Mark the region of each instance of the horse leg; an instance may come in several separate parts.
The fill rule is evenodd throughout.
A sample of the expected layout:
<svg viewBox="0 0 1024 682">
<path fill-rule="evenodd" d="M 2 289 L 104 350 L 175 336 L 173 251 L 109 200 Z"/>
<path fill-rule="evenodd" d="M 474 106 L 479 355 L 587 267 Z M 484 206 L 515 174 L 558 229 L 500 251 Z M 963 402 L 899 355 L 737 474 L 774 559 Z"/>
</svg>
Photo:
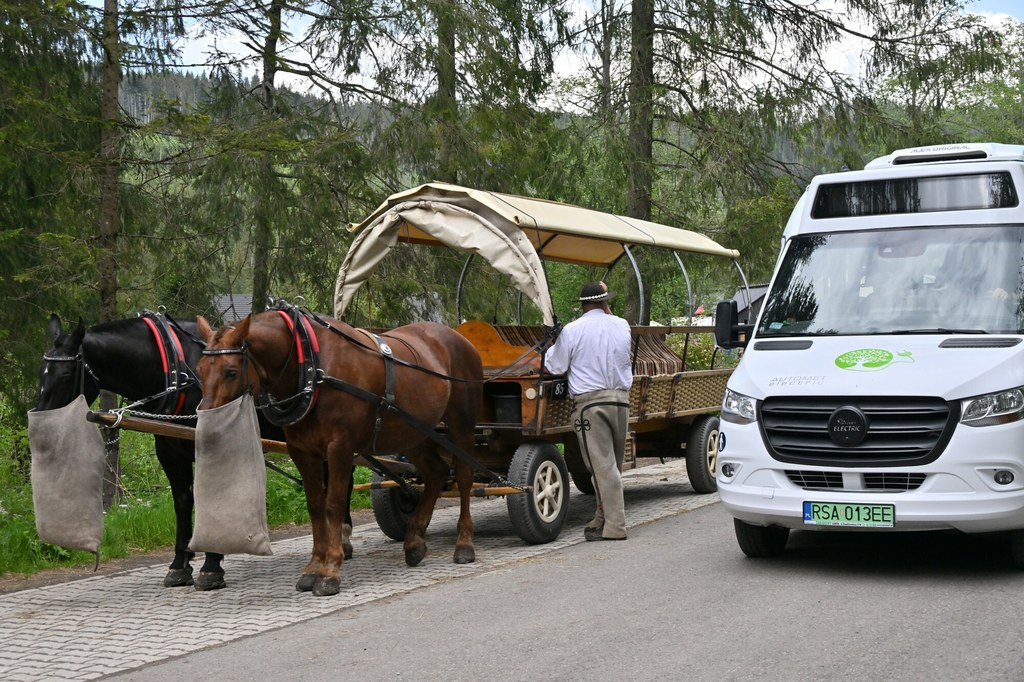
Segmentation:
<svg viewBox="0 0 1024 682">
<path fill-rule="evenodd" d="M 353 523 L 351 513 L 351 506 L 354 481 L 354 474 L 355 468 L 352 466 L 352 474 L 349 478 L 349 483 L 347 489 L 347 497 L 345 503 L 345 520 L 342 529 L 342 544 L 345 560 L 350 560 L 353 556 L 353 546 L 351 540 L 353 528 Z"/>
<path fill-rule="evenodd" d="M 344 559 L 343 543 L 345 520 L 349 512 L 349 502 L 353 468 L 350 462 L 339 462 L 337 455 L 331 454 L 331 465 L 328 469 L 326 500 L 324 515 L 326 530 L 326 549 L 324 553 L 324 565 L 311 590 L 315 596 L 330 596 L 340 593 L 341 569 Z"/>
<path fill-rule="evenodd" d="M 192 568 L 189 561 L 195 555 L 187 550 L 192 534 L 192 516 L 194 501 L 192 486 L 193 479 L 192 464 L 193 452 L 189 443 L 155 435 L 154 439 L 157 457 L 170 485 L 176 521 L 174 556 L 162 583 L 166 588 L 193 585 Z"/>
<path fill-rule="evenodd" d="M 448 477 L 449 467 L 439 458 L 433 455 L 429 447 L 422 444 L 415 449 L 406 453 L 410 462 L 415 465 L 424 482 L 424 491 L 407 523 L 404 545 L 405 559 L 408 566 L 417 566 L 427 554 L 427 546 L 424 535 L 432 517 L 436 502 Z"/>
<path fill-rule="evenodd" d="M 325 501 L 323 461 L 317 456 L 312 458 L 293 451 L 292 457 L 302 479 L 312 528 L 313 545 L 311 558 L 296 583 L 296 591 L 312 591 L 324 566 L 326 542 L 326 529 L 324 515 Z"/>
<path fill-rule="evenodd" d="M 457 447 L 468 453 L 472 453 L 475 446 L 476 421 L 482 397 L 482 383 L 466 383 L 454 387 L 443 419 L 449 428 L 449 436 Z M 474 525 L 470 510 L 470 506 L 474 473 L 471 464 L 454 455 L 455 478 L 460 492 L 460 514 L 457 526 L 457 535 L 456 546 L 453 561 L 458 564 L 475 562 L 474 535 Z M 466 371 L 468 375 L 476 375 L 476 372 L 467 367 Z M 472 356 L 462 355 L 464 359 Z"/>
<path fill-rule="evenodd" d="M 455 475 L 460 495 L 460 514 L 457 525 L 457 538 L 453 561 L 457 564 L 471 563 L 475 561 L 475 550 L 473 545 L 474 525 L 470 512 L 471 493 L 474 477 L 472 467 L 456 457 L 455 466 Z"/>
<path fill-rule="evenodd" d="M 353 547 L 351 540 L 353 525 L 351 513 L 351 504 L 354 481 L 354 467 L 352 467 L 353 475 L 350 475 L 345 504 L 345 519 L 342 528 L 342 546 L 345 560 L 350 560 L 353 556 Z M 329 466 L 325 464 L 325 470 L 324 479 L 329 480 Z"/>
</svg>

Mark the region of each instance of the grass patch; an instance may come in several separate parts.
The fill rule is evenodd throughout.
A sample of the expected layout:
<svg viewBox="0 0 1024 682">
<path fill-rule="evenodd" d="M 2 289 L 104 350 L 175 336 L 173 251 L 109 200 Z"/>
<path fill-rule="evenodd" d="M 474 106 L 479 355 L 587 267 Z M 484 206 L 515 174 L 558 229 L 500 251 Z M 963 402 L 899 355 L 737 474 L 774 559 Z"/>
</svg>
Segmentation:
<svg viewBox="0 0 1024 682">
<path fill-rule="evenodd" d="M 122 430 L 120 459 L 122 493 L 104 516 L 104 536 L 100 551 L 101 561 L 145 553 L 173 545 L 176 525 L 173 504 L 168 482 L 156 458 L 152 435 Z M 93 564 L 96 558 L 87 552 L 68 550 L 41 542 L 36 532 L 30 480 L 30 459 L 27 434 L 24 428 L 11 427 L 0 424 L 0 573 L 32 574 L 44 569 Z M 308 523 L 309 519 L 303 490 L 297 483 L 274 471 L 267 471 L 267 514 L 269 527 Z M 353 509 L 370 507 L 369 492 L 363 491 L 353 495 Z M 356 471 L 356 483 L 364 483 L 370 481 L 370 472 L 360 466 Z M 297 472 L 289 459 L 274 463 L 297 478 Z"/>
</svg>

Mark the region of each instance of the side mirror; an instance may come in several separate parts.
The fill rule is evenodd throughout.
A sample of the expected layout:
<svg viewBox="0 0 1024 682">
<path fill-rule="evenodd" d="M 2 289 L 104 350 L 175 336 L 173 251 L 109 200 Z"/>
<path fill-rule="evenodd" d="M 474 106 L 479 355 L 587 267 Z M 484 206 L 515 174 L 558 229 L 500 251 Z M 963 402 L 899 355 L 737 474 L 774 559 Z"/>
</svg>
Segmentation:
<svg viewBox="0 0 1024 682">
<path fill-rule="evenodd" d="M 716 309 L 715 322 L 715 338 L 718 346 L 725 349 L 738 348 L 745 348 L 749 340 L 750 335 L 753 329 L 753 324 L 738 324 L 738 307 L 735 300 L 727 300 L 718 302 Z"/>
</svg>

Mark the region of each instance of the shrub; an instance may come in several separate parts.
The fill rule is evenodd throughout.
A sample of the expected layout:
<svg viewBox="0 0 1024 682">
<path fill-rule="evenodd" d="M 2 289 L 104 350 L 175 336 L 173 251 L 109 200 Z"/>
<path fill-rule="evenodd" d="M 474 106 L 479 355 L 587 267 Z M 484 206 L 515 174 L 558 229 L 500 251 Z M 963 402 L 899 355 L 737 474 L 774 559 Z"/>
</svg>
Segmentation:
<svg viewBox="0 0 1024 682">
<path fill-rule="evenodd" d="M 668 335 L 666 341 L 670 348 L 681 357 L 685 357 L 686 370 L 699 370 L 733 368 L 738 364 L 739 354 L 716 347 L 714 333 L 710 333 L 674 334 Z"/>
</svg>

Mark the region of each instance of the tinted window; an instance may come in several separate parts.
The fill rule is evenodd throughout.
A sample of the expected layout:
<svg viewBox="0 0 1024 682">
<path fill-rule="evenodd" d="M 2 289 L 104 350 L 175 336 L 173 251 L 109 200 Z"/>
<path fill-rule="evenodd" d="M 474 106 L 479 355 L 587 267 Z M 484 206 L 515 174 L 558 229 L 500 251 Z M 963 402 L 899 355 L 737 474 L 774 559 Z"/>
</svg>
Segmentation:
<svg viewBox="0 0 1024 682">
<path fill-rule="evenodd" d="M 858 182 L 826 184 L 818 188 L 811 214 L 812 218 L 821 219 L 863 216 L 1016 207 L 1019 201 L 1009 172 L 933 177 L 892 179 Z"/>
<path fill-rule="evenodd" d="M 1024 228 L 1017 226 L 983 227 L 915 228 L 799 236 L 792 239 L 779 266 L 779 273 L 765 303 L 757 331 L 759 337 L 806 335 L 844 335 L 906 333 L 945 329 L 993 333 L 1017 333 L 1024 328 Z"/>
</svg>

